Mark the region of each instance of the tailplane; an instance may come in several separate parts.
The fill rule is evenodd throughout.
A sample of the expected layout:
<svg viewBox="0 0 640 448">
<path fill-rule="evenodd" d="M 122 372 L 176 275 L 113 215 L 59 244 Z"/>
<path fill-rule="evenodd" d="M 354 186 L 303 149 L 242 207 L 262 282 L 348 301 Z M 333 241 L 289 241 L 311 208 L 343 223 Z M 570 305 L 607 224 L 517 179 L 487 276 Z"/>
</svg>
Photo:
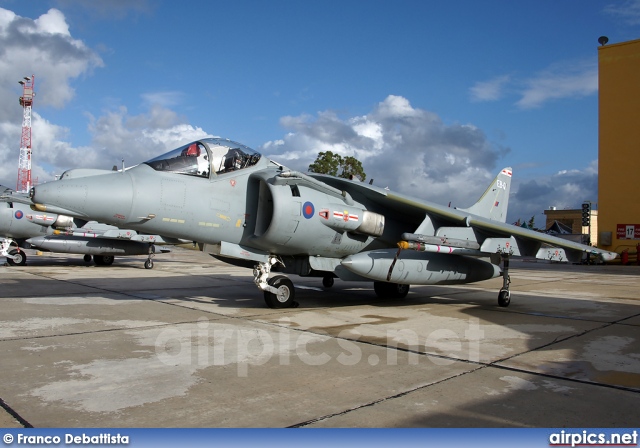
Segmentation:
<svg viewBox="0 0 640 448">
<path fill-rule="evenodd" d="M 506 222 L 510 188 L 512 175 L 512 169 L 508 167 L 503 169 L 496 177 L 477 202 L 469 208 L 460 210 L 492 220 L 502 222 Z"/>
</svg>

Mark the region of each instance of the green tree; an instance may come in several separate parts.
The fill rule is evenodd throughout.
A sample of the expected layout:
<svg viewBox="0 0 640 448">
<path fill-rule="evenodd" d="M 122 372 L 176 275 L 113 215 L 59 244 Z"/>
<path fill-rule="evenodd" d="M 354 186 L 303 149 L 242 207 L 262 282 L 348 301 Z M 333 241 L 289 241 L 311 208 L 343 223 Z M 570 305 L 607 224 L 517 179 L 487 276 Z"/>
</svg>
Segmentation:
<svg viewBox="0 0 640 448">
<path fill-rule="evenodd" d="M 348 156 L 342 160 L 342 165 L 341 163 L 342 171 L 339 177 L 350 179 L 353 175 L 362 181 L 366 180 L 366 174 L 362 166 L 362 163 L 354 157 Z"/>
<path fill-rule="evenodd" d="M 337 176 L 338 170 L 341 165 L 343 161 L 341 156 L 330 151 L 325 152 L 320 152 L 318 156 L 314 162 L 309 166 L 308 171 L 321 174 L 328 174 L 333 176 Z"/>
<path fill-rule="evenodd" d="M 344 158 L 330 151 L 320 152 L 314 162 L 310 164 L 308 170 L 311 172 L 330 175 L 348 179 L 354 176 L 358 177 L 363 182 L 366 178 L 366 173 L 365 173 L 361 162 L 354 157 L 349 156 Z M 338 170 L 341 173 L 338 175 Z"/>
</svg>

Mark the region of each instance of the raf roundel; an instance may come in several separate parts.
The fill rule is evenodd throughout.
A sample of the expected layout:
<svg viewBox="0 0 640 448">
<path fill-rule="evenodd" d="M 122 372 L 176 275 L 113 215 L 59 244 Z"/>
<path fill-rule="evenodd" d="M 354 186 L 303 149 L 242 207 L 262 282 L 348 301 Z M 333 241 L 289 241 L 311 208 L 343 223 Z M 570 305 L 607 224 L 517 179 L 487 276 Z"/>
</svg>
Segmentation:
<svg viewBox="0 0 640 448">
<path fill-rule="evenodd" d="M 24 215 L 22 211 L 21 210 L 17 210 L 14 215 L 16 219 L 22 219 Z"/>
<path fill-rule="evenodd" d="M 310 219 L 313 217 L 315 210 L 313 204 L 310 202 L 305 202 L 303 205 L 303 215 L 306 219 Z"/>
</svg>

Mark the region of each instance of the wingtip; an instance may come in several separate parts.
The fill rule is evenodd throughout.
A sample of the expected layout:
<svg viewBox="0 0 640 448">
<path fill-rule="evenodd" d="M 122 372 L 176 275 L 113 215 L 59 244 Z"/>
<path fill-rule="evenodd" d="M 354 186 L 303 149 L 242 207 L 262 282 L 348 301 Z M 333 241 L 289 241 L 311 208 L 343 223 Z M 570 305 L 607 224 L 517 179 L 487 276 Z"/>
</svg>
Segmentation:
<svg viewBox="0 0 640 448">
<path fill-rule="evenodd" d="M 597 255 L 603 262 L 607 262 L 615 260 L 618 256 L 618 253 L 614 252 L 606 251 L 599 252 L 593 251 L 594 255 Z"/>
</svg>

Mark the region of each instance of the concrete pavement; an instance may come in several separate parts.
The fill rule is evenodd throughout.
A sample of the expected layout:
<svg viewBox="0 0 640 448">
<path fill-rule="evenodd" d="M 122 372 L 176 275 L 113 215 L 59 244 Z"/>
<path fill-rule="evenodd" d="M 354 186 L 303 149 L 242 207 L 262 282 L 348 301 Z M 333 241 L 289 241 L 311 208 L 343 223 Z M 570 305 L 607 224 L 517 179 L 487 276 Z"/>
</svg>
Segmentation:
<svg viewBox="0 0 640 448">
<path fill-rule="evenodd" d="M 201 253 L 178 248 L 171 253 L 156 256 L 154 270 L 144 270 L 142 257 L 118 258 L 112 267 L 86 265 L 81 256 L 31 255 L 26 267 L 0 267 L 0 400 L 0 426 L 69 427 L 454 427 L 480 426 L 539 427 L 580 426 L 636 426 L 640 392 L 640 268 L 632 266 L 582 266 L 513 262 L 510 308 L 496 307 L 501 278 L 466 286 L 414 286 L 406 299 L 395 301 L 377 299 L 370 284 L 338 281 L 329 289 L 323 288 L 319 279 L 293 277 L 300 308 L 281 310 L 267 309 L 249 270 L 229 266 Z"/>
</svg>

